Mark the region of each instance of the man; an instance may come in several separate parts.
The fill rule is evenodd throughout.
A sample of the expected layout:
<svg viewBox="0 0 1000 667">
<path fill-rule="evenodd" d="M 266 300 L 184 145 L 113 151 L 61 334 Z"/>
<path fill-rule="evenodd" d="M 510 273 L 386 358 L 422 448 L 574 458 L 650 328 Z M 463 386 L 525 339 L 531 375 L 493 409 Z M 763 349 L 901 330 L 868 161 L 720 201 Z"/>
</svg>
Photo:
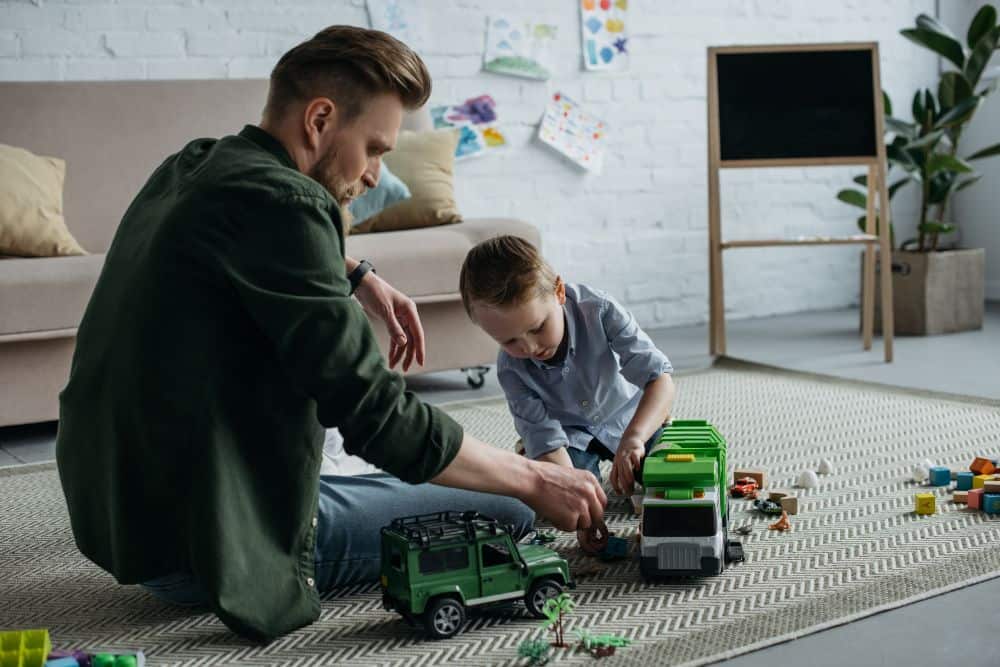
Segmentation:
<svg viewBox="0 0 1000 667">
<path fill-rule="evenodd" d="M 358 301 L 386 321 L 393 339 L 390 362 L 423 362 L 422 330 L 412 302 L 343 252 L 342 207 L 378 180 L 381 156 L 393 148 L 404 110 L 421 107 L 430 95 L 430 77 L 422 61 L 404 45 L 381 32 L 335 25 L 286 53 L 275 67 L 261 126 L 248 126 L 237 136 L 192 141 L 155 171 L 124 215 L 79 330 L 70 379 L 62 394 L 57 459 L 76 542 L 85 555 L 125 584 L 141 583 L 165 600 L 209 605 L 228 627 L 245 636 L 266 641 L 317 619 L 320 592 L 335 585 L 375 579 L 379 564 L 379 528 L 396 516 L 447 510 L 479 510 L 527 531 L 534 517 L 522 500 L 566 531 L 600 524 L 606 498 L 591 474 L 527 460 L 477 441 L 442 412 L 417 400 L 385 365 Z M 348 450 L 394 475 L 319 478 L 324 427 L 340 427 Z"/>
</svg>

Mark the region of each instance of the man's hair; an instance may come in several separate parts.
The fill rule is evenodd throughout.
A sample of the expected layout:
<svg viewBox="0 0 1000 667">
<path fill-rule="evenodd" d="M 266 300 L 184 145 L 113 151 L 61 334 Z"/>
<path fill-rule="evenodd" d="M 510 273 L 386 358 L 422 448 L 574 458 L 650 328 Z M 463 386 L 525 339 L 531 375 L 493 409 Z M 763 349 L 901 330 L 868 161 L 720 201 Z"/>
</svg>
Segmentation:
<svg viewBox="0 0 1000 667">
<path fill-rule="evenodd" d="M 477 302 L 493 307 L 502 307 L 524 303 L 532 298 L 554 292 L 557 281 L 557 275 L 532 244 L 521 238 L 509 235 L 502 235 L 486 240 L 473 247 L 466 256 L 460 274 L 460 291 L 466 311 L 472 317 L 472 305 Z"/>
<path fill-rule="evenodd" d="M 272 71 L 265 116 L 280 117 L 293 102 L 310 100 L 319 97 L 328 97 L 339 107 L 341 122 L 350 122 L 362 112 L 367 101 L 373 96 L 384 93 L 395 93 L 407 110 L 422 107 L 431 94 L 431 77 L 424 63 L 417 54 L 402 42 L 383 32 L 358 27 L 337 25 L 326 28 L 310 39 L 294 47 L 282 56 Z"/>
</svg>

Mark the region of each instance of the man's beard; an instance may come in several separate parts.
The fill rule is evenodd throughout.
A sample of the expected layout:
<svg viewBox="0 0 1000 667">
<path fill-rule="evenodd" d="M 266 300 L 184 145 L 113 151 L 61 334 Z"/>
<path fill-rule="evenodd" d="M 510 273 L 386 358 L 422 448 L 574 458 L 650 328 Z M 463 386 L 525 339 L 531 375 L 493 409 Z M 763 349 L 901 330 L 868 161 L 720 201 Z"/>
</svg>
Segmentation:
<svg viewBox="0 0 1000 667">
<path fill-rule="evenodd" d="M 346 226 L 354 220 L 346 204 L 363 194 L 366 188 L 362 182 L 348 183 L 336 174 L 334 166 L 336 153 L 328 153 L 321 158 L 307 174 L 321 185 L 334 197 L 341 209 L 341 215 Z"/>
</svg>

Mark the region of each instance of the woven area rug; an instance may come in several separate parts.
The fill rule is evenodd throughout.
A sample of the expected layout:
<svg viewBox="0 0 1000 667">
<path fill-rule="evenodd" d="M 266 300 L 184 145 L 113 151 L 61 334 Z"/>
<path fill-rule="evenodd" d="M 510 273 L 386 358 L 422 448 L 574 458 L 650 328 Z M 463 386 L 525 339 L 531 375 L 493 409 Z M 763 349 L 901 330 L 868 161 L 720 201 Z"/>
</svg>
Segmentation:
<svg viewBox="0 0 1000 667">
<path fill-rule="evenodd" d="M 820 477 L 820 488 L 799 493 L 800 510 L 787 534 L 766 530 L 771 519 L 750 512 L 745 501 L 735 501 L 730 526 L 753 524 L 754 532 L 744 540 L 747 560 L 718 577 L 661 584 L 642 583 L 635 561 L 617 562 L 580 578 L 567 628 L 625 635 L 634 641 L 614 658 L 615 663 L 705 664 L 1000 575 L 1000 519 L 951 503 L 944 488 L 936 488 L 938 513 L 920 518 L 911 512 L 917 485 L 909 480 L 910 463 L 927 457 L 939 464 L 964 469 L 976 454 L 1000 452 L 1000 409 L 996 402 L 931 395 L 726 361 L 708 371 L 678 376 L 677 418 L 709 418 L 728 440 L 730 465 L 766 467 L 770 486 L 791 487 L 800 471 L 815 468 L 821 457 L 833 461 L 834 473 Z M 518 610 L 474 616 L 463 635 L 443 642 L 429 641 L 394 614 L 383 611 L 375 585 L 342 589 L 326 597 L 317 623 L 263 647 L 241 641 L 209 614 L 189 614 L 157 602 L 134 587 L 121 587 L 76 552 L 53 464 L 0 469 L 0 628 L 48 627 L 56 647 L 144 650 L 152 664 L 345 665 L 518 664 L 517 647 L 523 639 L 545 637 L 537 622 Z M 511 445 L 516 437 L 502 400 L 450 404 L 446 409 L 478 437 L 499 444 Z M 609 527 L 622 536 L 633 536 L 637 522 L 620 498 L 609 506 Z M 598 563 L 577 553 L 574 538 L 567 536 L 556 543 L 578 573 Z M 569 665 L 593 660 L 582 652 L 557 650 L 553 660 Z"/>
</svg>

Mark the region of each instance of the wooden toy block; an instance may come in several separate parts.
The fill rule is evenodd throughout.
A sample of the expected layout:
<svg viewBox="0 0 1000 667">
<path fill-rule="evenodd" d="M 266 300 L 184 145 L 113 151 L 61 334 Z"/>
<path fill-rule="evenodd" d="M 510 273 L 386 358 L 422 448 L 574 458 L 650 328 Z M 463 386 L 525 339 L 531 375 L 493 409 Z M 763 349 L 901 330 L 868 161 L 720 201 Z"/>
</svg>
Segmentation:
<svg viewBox="0 0 1000 667">
<path fill-rule="evenodd" d="M 978 488 L 967 491 L 967 503 L 969 508 L 976 509 L 982 509 L 982 500 L 984 493 L 983 488 Z"/>
<path fill-rule="evenodd" d="M 973 488 L 973 482 L 974 474 L 971 472 L 958 472 L 956 476 L 956 489 L 968 491 Z"/>
<path fill-rule="evenodd" d="M 930 467 L 929 472 L 930 484 L 933 486 L 945 486 L 949 484 L 951 479 L 950 472 L 948 468 L 940 466 Z"/>
<path fill-rule="evenodd" d="M 984 493 L 982 496 L 982 505 L 981 509 L 985 512 L 993 514 L 994 513 L 1000 513 L 1000 494 L 988 493 Z"/>
<path fill-rule="evenodd" d="M 989 494 L 1000 494 L 1000 480 L 991 479 L 984 482 L 984 493 Z"/>
<path fill-rule="evenodd" d="M 973 488 L 976 489 L 984 488 L 985 482 L 992 479 L 991 475 L 985 474 L 981 474 L 979 475 L 975 475 L 973 479 Z"/>
<path fill-rule="evenodd" d="M 970 467 L 970 470 L 977 475 L 988 475 L 993 473 L 996 469 L 991 460 L 983 457 L 976 457 Z"/>
<path fill-rule="evenodd" d="M 635 494 L 630 497 L 632 507 L 636 515 L 642 515 L 642 508 L 643 498 L 642 494 Z"/>
<path fill-rule="evenodd" d="M 968 502 L 968 491 L 964 490 L 957 490 L 953 492 L 952 501 L 955 503 L 963 503 L 963 504 Z"/>
<path fill-rule="evenodd" d="M 766 473 L 765 469 L 751 468 L 734 469 L 733 480 L 745 477 L 751 477 L 755 479 L 759 488 L 764 488 L 766 481 Z"/>
<path fill-rule="evenodd" d="M 790 515 L 796 515 L 798 511 L 798 499 L 794 496 L 784 496 L 778 501 L 782 509 Z"/>
<path fill-rule="evenodd" d="M 775 502 L 779 502 L 783 498 L 789 496 L 793 496 L 794 492 L 790 489 L 780 488 L 782 489 L 775 489 L 768 491 L 768 499 Z"/>
<path fill-rule="evenodd" d="M 932 493 L 919 493 L 915 495 L 915 510 L 918 515 L 931 515 L 935 513 L 936 509 L 936 496 Z"/>
</svg>

